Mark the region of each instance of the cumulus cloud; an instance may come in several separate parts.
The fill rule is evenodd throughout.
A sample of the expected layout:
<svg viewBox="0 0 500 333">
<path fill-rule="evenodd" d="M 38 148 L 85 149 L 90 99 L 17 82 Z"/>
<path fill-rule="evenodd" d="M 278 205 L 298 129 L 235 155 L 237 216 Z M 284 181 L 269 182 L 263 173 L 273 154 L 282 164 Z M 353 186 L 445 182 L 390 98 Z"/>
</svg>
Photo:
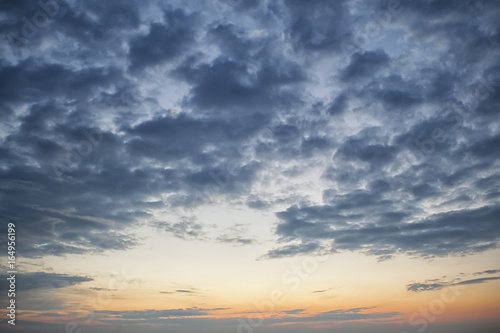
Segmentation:
<svg viewBox="0 0 500 333">
<path fill-rule="evenodd" d="M 499 7 L 493 2 L 451 4 L 429 0 L 417 4 L 402 0 L 397 9 L 378 3 L 366 3 L 361 10 L 348 1 L 285 1 L 273 3 L 262 1 L 160 4 L 154 1 L 67 2 L 32 36 L 24 36 L 22 16 L 31 20 L 41 5 L 28 1 L 2 2 L 2 30 L 22 37 L 22 44 L 5 38 L 0 46 L 5 55 L 0 62 L 0 157 L 0 212 L 5 219 L 21 224 L 24 239 L 19 248 L 25 257 L 127 251 L 145 241 L 134 234 L 134 227 L 147 226 L 163 230 L 165 236 L 247 246 L 256 243 L 255 237 L 216 228 L 210 238 L 195 218 L 199 207 L 215 201 L 277 215 L 278 221 L 273 236 L 278 240 L 265 256 L 269 258 L 342 251 L 359 251 L 386 259 L 397 253 L 429 257 L 473 253 L 498 248 L 500 238 L 499 217 L 498 128 L 499 74 L 497 62 L 500 50 L 497 42 Z M 345 42 L 355 49 L 346 53 Z M 383 9 L 391 15 L 376 16 Z"/>
</svg>

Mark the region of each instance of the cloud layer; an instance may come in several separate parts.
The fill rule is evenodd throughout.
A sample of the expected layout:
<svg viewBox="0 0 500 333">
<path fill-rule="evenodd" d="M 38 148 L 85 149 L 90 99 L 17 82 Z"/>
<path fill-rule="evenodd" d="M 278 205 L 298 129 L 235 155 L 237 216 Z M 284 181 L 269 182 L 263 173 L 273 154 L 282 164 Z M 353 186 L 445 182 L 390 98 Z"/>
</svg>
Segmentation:
<svg viewBox="0 0 500 333">
<path fill-rule="evenodd" d="M 198 3 L 191 1 L 181 3 L 98 1 L 60 3 L 48 10 L 31 1 L 1 2 L 4 57 L 0 61 L 0 180 L 1 216 L 19 225 L 20 253 L 25 257 L 126 251 L 145 241 L 134 234 L 134 228 L 145 225 L 175 237 L 250 246 L 256 243 L 254 235 L 243 235 L 215 227 L 209 230 L 196 221 L 197 208 L 212 202 L 277 214 L 276 243 L 267 254 L 268 258 L 340 251 L 359 251 L 386 259 L 398 253 L 428 257 L 472 253 L 498 248 L 500 237 L 499 113 L 500 98 L 498 24 L 499 7 L 495 2 L 455 3 L 441 1 L 366 3 L 361 10 L 348 1 L 276 1 Z M 36 19 L 38 11 L 48 13 L 43 25 Z"/>
</svg>

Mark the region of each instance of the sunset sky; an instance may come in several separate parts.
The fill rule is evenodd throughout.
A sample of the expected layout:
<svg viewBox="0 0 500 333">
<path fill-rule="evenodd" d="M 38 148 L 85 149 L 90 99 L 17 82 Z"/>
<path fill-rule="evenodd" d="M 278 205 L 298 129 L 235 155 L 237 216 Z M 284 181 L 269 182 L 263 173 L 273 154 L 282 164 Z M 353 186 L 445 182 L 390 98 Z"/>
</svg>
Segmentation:
<svg viewBox="0 0 500 333">
<path fill-rule="evenodd" d="M 464 1 L 424 0 L 359 1 L 253 0 L 182 1 L 0 0 L 0 275 L 1 332 L 104 333 L 301 333 L 305 332 L 366 333 L 500 333 L 500 2 L 492 0 Z M 16 326 L 8 324 L 8 222 L 16 225 Z"/>
</svg>

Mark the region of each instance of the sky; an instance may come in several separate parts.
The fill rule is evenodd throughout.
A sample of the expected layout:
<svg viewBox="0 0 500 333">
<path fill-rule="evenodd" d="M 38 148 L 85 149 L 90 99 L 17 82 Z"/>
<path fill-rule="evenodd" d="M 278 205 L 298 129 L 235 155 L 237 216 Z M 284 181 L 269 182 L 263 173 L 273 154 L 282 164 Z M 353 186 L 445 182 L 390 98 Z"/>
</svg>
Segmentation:
<svg viewBox="0 0 500 333">
<path fill-rule="evenodd" d="M 224 0 L 121 1 L 115 0 L 4 0 L 0 2 L 0 294 L 1 332 L 103 333 L 213 333 L 352 333 L 496 333 L 500 332 L 500 9 L 499 1 L 392 0 L 388 1 Z M 9 324 L 8 228 L 9 223 L 15 224 L 16 325 Z"/>
</svg>

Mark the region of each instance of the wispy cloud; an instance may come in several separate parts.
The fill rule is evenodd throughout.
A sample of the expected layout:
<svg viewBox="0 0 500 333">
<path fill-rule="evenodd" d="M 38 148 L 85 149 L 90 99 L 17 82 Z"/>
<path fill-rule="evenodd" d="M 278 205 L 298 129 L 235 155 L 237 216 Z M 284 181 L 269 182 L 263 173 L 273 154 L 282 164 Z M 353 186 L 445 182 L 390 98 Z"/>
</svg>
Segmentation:
<svg viewBox="0 0 500 333">
<path fill-rule="evenodd" d="M 421 283 L 412 283 L 407 285 L 407 291 L 416 292 L 430 291 L 435 290 L 439 290 L 443 288 L 448 287 L 463 285 L 479 284 L 484 283 L 491 281 L 500 280 L 500 277 L 487 277 L 485 278 L 479 278 L 464 280 L 453 282 L 447 282 L 443 280 L 432 280 Z"/>
</svg>

